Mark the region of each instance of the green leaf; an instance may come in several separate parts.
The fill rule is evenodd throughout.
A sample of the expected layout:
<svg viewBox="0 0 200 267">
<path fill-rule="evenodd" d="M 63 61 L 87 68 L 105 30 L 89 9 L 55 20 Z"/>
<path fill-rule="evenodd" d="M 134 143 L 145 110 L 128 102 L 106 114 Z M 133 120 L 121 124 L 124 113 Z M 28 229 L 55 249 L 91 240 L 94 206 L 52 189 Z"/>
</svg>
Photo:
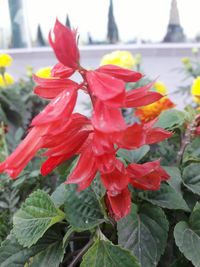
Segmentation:
<svg viewBox="0 0 200 267">
<path fill-rule="evenodd" d="M 34 258 L 32 259 L 30 267 L 54 267 L 58 267 L 62 261 L 64 256 L 66 246 L 68 243 L 69 242 L 65 243 L 65 247 L 63 247 L 63 243 L 62 238 L 59 238 L 58 240 L 58 233 L 54 232 L 52 236 L 48 238 L 50 239 L 48 241 L 47 237 L 44 241 L 44 245 L 45 243 L 44 249 L 34 256 Z"/>
<path fill-rule="evenodd" d="M 164 167 L 164 168 L 169 175 L 170 175 L 170 179 L 168 180 L 167 181 L 168 184 L 178 192 L 182 194 L 181 188 L 182 180 L 181 174 L 180 170 L 176 167 L 171 166 L 169 167 Z"/>
<path fill-rule="evenodd" d="M 43 235 L 47 230 L 50 227 L 56 223 L 62 221 L 65 216 L 63 212 L 56 208 L 53 202 L 50 197 L 45 191 L 37 190 L 30 195 L 22 206 L 20 210 L 18 210 L 14 216 L 13 221 L 14 227 L 13 229 L 16 237 L 21 245 L 29 247 L 36 243 Z"/>
<path fill-rule="evenodd" d="M 59 207 L 63 205 L 64 205 L 65 201 L 66 201 L 67 187 L 64 183 L 63 183 L 59 185 L 52 194 L 51 197 L 52 200 L 57 207 Z"/>
<path fill-rule="evenodd" d="M 145 145 L 141 147 L 141 148 L 133 150 L 129 150 L 123 149 L 118 150 L 117 155 L 125 160 L 129 163 L 136 162 L 136 163 L 138 162 L 149 152 L 150 148 L 148 145 Z"/>
<path fill-rule="evenodd" d="M 184 168 L 182 178 L 183 176 L 183 182 L 186 187 L 191 191 L 196 194 L 200 195 L 200 171 L 199 173 L 200 168 L 200 164 L 196 163 L 193 163 Z"/>
<path fill-rule="evenodd" d="M 101 181 L 100 175 L 98 172 L 97 174 L 91 185 L 91 190 L 94 191 L 95 195 L 96 193 L 97 199 L 101 200 L 105 194 L 106 192 L 106 190 Z"/>
<path fill-rule="evenodd" d="M 66 200 L 64 206 L 66 217 L 69 223 L 73 226 L 76 231 L 80 231 L 92 228 L 98 225 L 104 221 L 104 218 L 99 201 L 98 201 L 95 193 L 89 188 L 83 191 L 79 192 L 77 192 L 76 187 L 75 185 L 65 185 L 66 189 L 66 196 L 65 194 Z"/>
<path fill-rule="evenodd" d="M 174 233 L 175 240 L 176 244 L 181 252 L 183 253 L 186 258 L 192 262 L 195 267 L 200 267 L 200 252 L 199 254 L 200 246 L 200 238 L 189 226 L 186 222 L 182 221 L 175 226 Z"/>
<path fill-rule="evenodd" d="M 153 206 L 149 204 L 143 204 L 137 212 L 137 208 L 134 204 L 132 207 L 131 213 L 127 216 L 118 222 L 117 226 L 118 232 L 119 243 L 125 248 L 130 250 L 138 259 L 142 267 L 156 267 L 159 260 L 165 249 L 168 234 L 168 230 L 169 226 L 165 215 L 161 208 Z"/>
<path fill-rule="evenodd" d="M 197 137 L 189 144 L 188 144 L 184 152 L 183 157 L 183 163 L 186 163 L 191 162 L 189 163 L 196 162 L 200 162 L 200 138 L 198 137 Z"/>
<path fill-rule="evenodd" d="M 24 267 L 25 264 L 29 262 L 29 266 L 34 267 L 58 267 L 63 258 L 65 250 L 62 246 L 62 236 L 60 232 L 54 228 L 49 230 L 39 241 L 38 243 L 34 245 L 30 248 L 26 248 L 20 245 L 12 232 L 8 237 L 3 243 L 0 249 L 0 267 Z"/>
<path fill-rule="evenodd" d="M 81 267 L 139 267 L 139 265 L 136 259 L 131 255 L 129 251 L 123 249 L 119 246 L 114 245 L 110 242 L 102 240 L 97 240 L 94 244 L 87 252 L 83 257 L 83 260 L 80 266 Z"/>
<path fill-rule="evenodd" d="M 184 112 L 175 109 L 171 109 L 169 110 L 163 111 L 159 117 L 159 118 L 156 124 L 155 123 L 155 127 L 160 127 L 165 129 L 169 129 L 171 130 L 179 127 L 182 126 L 185 120 L 185 116 Z"/>
<path fill-rule="evenodd" d="M 160 189 L 161 190 L 153 191 L 144 191 L 139 193 L 139 197 L 140 197 L 153 204 L 159 206 L 163 208 L 178 210 L 178 209 L 187 211 L 191 211 L 190 210 L 187 204 L 183 198 L 181 194 L 168 184 L 162 183 Z"/>
<path fill-rule="evenodd" d="M 200 203 L 197 203 L 194 208 L 191 214 L 189 222 L 192 229 L 193 230 L 200 236 Z"/>
</svg>

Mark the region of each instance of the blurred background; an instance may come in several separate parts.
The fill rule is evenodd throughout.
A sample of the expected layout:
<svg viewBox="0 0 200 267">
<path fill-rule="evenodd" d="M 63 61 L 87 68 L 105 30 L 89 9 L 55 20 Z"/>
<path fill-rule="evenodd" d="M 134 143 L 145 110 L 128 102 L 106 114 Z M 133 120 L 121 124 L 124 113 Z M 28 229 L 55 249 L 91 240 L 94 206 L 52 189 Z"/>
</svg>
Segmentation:
<svg viewBox="0 0 200 267">
<path fill-rule="evenodd" d="M 64 23 L 78 29 L 80 34 L 80 44 L 86 45 L 91 44 L 123 43 L 151 43 L 174 42 L 200 42 L 199 7 L 199 0 L 194 0 L 190 1 L 186 0 L 150 0 L 142 0 L 138 1 L 134 0 L 95 0 L 97 1 L 89 0 L 56 0 L 49 1 L 47 0 L 0 0 L 0 48 L 33 47 L 49 45 L 47 39 L 50 28 L 54 24 L 56 16 Z"/>
</svg>

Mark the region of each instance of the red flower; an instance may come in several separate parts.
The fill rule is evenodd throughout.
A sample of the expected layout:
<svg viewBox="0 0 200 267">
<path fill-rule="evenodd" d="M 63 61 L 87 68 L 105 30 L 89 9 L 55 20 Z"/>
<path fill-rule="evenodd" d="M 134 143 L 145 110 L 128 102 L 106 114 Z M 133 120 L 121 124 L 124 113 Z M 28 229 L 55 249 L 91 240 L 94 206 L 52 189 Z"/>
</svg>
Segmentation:
<svg viewBox="0 0 200 267">
<path fill-rule="evenodd" d="M 126 130 L 124 130 L 123 134 L 121 134 L 117 141 L 118 145 L 123 148 L 130 149 L 135 149 L 140 147 L 146 144 L 151 144 L 158 143 L 172 136 L 172 133 L 169 132 L 159 127 L 157 127 L 153 128 L 153 126 L 156 122 L 158 120 L 154 120 L 150 122 L 149 123 L 143 124 L 136 123 L 130 126 L 128 126 Z"/>
<path fill-rule="evenodd" d="M 133 71 L 128 69 L 122 68 L 115 65 L 104 65 L 97 69 L 96 71 L 106 74 L 124 81 L 125 82 L 136 82 L 142 78 L 142 74 L 138 72 Z"/>
<path fill-rule="evenodd" d="M 80 59 L 79 50 L 77 44 L 77 32 L 75 31 L 71 31 L 70 28 L 63 26 L 57 19 L 52 33 L 50 32 L 49 36 L 49 40 L 50 44 L 54 50 L 56 56 L 59 62 L 63 64 L 63 65 L 72 69 L 75 71 L 78 68 L 79 64 L 79 57 Z"/>
<path fill-rule="evenodd" d="M 51 70 L 51 77 L 45 79 L 34 76 L 34 80 L 38 85 L 35 89 L 35 93 L 44 98 L 51 99 L 51 101 L 42 112 L 35 117 L 31 124 L 31 129 L 26 137 L 17 148 L 0 166 L 0 172 L 6 172 L 15 179 L 41 147 L 47 151 L 41 156 L 47 157 L 41 168 L 41 174 L 46 175 L 68 159 L 75 155 L 79 156 L 76 165 L 65 182 L 77 184 L 79 190 L 83 190 L 89 186 L 98 172 L 106 189 L 106 202 L 110 212 L 117 221 L 129 213 L 131 205 L 131 195 L 128 189 L 129 183 L 138 189 L 153 190 L 160 188 L 160 182 L 169 178 L 167 174 L 160 166 L 159 161 L 142 164 L 131 164 L 126 168 L 123 162 L 116 157 L 116 153 L 119 148 L 134 149 L 147 144 L 157 143 L 171 136 L 172 134 L 160 128 L 153 127 L 155 122 L 127 125 L 119 108 L 144 106 L 160 99 L 163 95 L 148 90 L 153 86 L 153 82 L 143 87 L 127 92 L 125 90 L 125 82 L 137 82 L 142 77 L 141 73 L 110 65 L 104 66 L 92 71 L 85 70 L 79 63 L 79 54 L 76 33 L 63 25 L 57 20 L 52 33 L 49 37 L 50 43 L 59 61 Z M 72 114 L 77 98 L 77 92 L 80 88 L 89 95 L 94 108 L 91 120 L 78 113 Z M 83 78 L 80 84 L 68 79 L 76 70 Z"/>
<path fill-rule="evenodd" d="M 79 85 L 75 82 L 69 79 L 51 78 L 47 79 L 38 77 L 39 76 L 34 75 L 33 78 L 34 81 L 40 85 L 38 86 L 36 86 L 34 90 L 34 93 L 43 98 L 49 99 L 53 99 L 54 98 L 59 94 L 65 90 L 68 89 L 71 91 L 76 91 L 79 87 Z"/>
<path fill-rule="evenodd" d="M 153 82 L 143 86 L 143 87 L 128 91 L 126 94 L 125 103 L 124 107 L 138 107 L 147 105 L 152 103 L 162 98 L 164 96 L 160 94 L 160 93 L 152 91 L 149 91 L 149 90 L 154 84 L 154 82 Z"/>
<path fill-rule="evenodd" d="M 161 181 L 165 181 L 169 179 L 170 177 L 162 167 L 161 169 L 160 163 L 159 161 L 155 161 L 153 162 L 149 162 L 142 164 L 138 164 L 134 163 L 130 164 L 127 168 L 127 170 L 130 176 L 130 183 L 136 188 L 146 190 L 159 190 Z"/>
<path fill-rule="evenodd" d="M 130 213 L 131 205 L 131 195 L 128 189 L 129 188 L 126 188 L 123 190 L 118 194 L 116 194 L 116 195 L 109 192 L 106 195 L 106 203 L 108 207 L 110 215 L 116 220 L 119 220 L 124 217 Z"/>
</svg>

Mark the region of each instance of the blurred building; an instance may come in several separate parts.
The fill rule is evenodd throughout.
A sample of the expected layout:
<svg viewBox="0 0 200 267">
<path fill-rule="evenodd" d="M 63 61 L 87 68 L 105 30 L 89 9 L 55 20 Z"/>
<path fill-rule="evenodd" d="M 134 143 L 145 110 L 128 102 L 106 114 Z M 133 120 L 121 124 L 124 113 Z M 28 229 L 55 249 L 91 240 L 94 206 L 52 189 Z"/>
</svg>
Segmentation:
<svg viewBox="0 0 200 267">
<path fill-rule="evenodd" d="M 176 43 L 179 42 L 184 42 L 186 38 L 185 37 L 183 29 L 180 23 L 179 11 L 178 10 L 177 2 L 176 0 L 172 0 L 171 5 L 169 22 L 166 35 L 165 36 L 163 40 L 163 42 L 172 42 Z"/>
</svg>

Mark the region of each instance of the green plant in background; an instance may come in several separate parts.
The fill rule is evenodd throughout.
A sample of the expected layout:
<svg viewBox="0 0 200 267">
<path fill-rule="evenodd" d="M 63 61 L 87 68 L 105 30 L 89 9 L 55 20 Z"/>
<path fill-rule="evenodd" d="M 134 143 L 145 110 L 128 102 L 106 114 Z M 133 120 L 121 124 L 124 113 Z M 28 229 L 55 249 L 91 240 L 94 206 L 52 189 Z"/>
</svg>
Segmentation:
<svg viewBox="0 0 200 267">
<path fill-rule="evenodd" d="M 200 66 L 199 53 L 199 49 L 197 48 L 193 48 L 192 51 L 192 57 L 186 57 L 182 58 L 182 68 L 178 70 L 180 71 L 185 75 L 184 80 L 188 80 L 188 84 L 183 86 L 179 86 L 176 92 L 174 93 L 181 94 L 183 97 L 183 102 L 185 102 L 185 104 L 190 104 L 194 106 L 194 107 L 198 107 L 200 103 L 199 99 L 200 93 Z"/>
</svg>

